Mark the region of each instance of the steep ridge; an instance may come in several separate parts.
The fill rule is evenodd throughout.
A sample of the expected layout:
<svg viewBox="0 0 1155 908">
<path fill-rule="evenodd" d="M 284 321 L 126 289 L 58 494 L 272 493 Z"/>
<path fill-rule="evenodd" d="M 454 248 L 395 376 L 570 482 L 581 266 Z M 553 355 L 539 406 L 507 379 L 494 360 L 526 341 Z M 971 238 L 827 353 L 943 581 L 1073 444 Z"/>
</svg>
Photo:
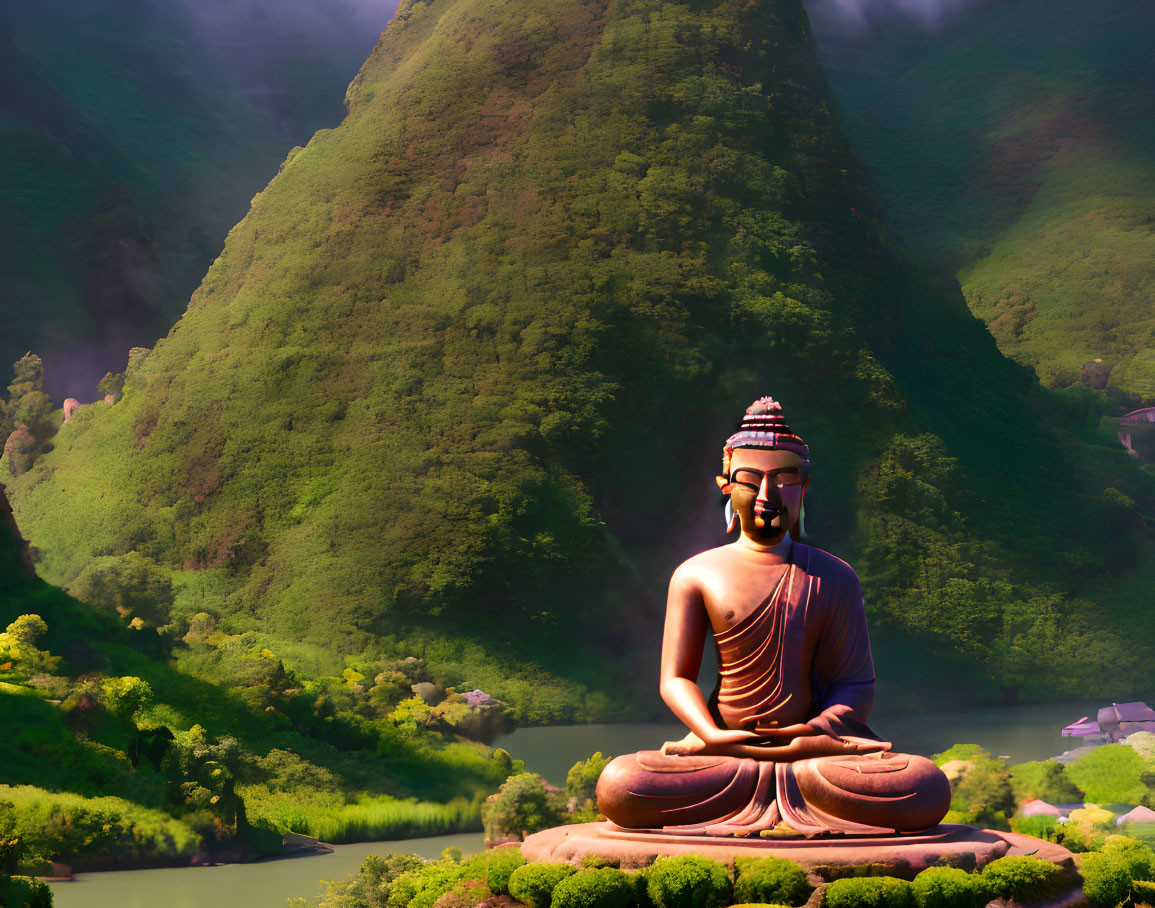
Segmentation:
<svg viewBox="0 0 1155 908">
<path fill-rule="evenodd" d="M 1131 409 L 1155 399 L 1155 356 L 1151 337 L 1155 321 L 1149 289 L 1155 270 L 1150 213 L 1155 160 L 1155 64 L 1148 50 L 1155 14 L 1149 3 L 1119 0 L 1097 3 L 1017 1 L 975 4 L 938 29 L 924 29 L 891 14 L 851 24 L 826 5 L 815 16 L 816 33 L 827 73 L 842 106 L 856 149 L 876 176 L 891 222 L 956 270 L 970 308 L 989 328 L 1005 354 L 1034 369 L 1045 385 L 1061 388 L 1080 382 L 1110 390 L 1121 408 Z"/>
<path fill-rule="evenodd" d="M 665 577 L 679 558 L 722 539 L 713 481 L 721 440 L 750 398 L 772 392 L 815 451 L 807 523 L 815 541 L 859 566 L 877 622 L 920 636 L 894 670 L 957 650 L 1013 697 L 1132 690 L 1145 683 L 1139 598 L 1151 560 L 1144 522 L 1153 487 L 1108 437 L 1099 438 L 1094 396 L 1043 392 L 1027 371 L 1005 360 L 952 285 L 938 282 L 884 236 L 872 190 L 833 117 L 800 2 L 511 1 L 421 0 L 403 5 L 349 90 L 347 119 L 294 152 L 231 235 L 182 319 L 152 351 L 130 362 L 122 400 L 81 408 L 31 470 L 9 484 L 21 524 L 39 551 L 41 574 L 80 593 L 130 577 L 142 561 L 173 580 L 173 607 L 155 620 L 182 635 L 196 612 L 210 612 L 230 631 L 259 630 L 287 662 L 339 669 L 345 656 L 384 650 L 469 665 L 458 674 L 542 721 L 621 714 L 615 690 L 651 686 L 662 602 Z M 585 688 L 586 697 L 545 702 L 554 675 Z"/>
</svg>

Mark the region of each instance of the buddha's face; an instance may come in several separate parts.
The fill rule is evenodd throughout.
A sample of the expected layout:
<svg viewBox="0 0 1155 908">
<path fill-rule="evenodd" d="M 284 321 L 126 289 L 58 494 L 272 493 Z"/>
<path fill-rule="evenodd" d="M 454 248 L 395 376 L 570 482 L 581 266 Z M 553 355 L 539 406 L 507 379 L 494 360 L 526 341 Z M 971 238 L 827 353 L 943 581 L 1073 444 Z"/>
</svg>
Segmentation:
<svg viewBox="0 0 1155 908">
<path fill-rule="evenodd" d="M 805 490 L 805 472 L 803 459 L 793 451 L 751 448 L 739 448 L 732 452 L 729 491 L 734 512 L 738 514 L 743 535 L 750 541 L 762 546 L 776 546 L 798 522 Z"/>
</svg>

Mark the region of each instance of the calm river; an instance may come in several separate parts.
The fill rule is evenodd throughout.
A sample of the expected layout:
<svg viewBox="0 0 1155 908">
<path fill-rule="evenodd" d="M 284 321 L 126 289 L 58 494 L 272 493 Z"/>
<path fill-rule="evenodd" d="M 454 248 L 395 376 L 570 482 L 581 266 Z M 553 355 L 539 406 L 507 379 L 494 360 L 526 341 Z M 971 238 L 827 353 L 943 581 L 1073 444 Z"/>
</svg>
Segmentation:
<svg viewBox="0 0 1155 908">
<path fill-rule="evenodd" d="M 285 908 L 288 898 L 318 895 L 321 880 L 338 880 L 356 872 L 366 854 L 404 852 L 432 858 L 454 845 L 467 855 L 483 848 L 481 833 L 429 838 L 337 846 L 333 854 L 267 861 L 255 864 L 81 874 L 76 882 L 52 884 L 57 908 L 231 908 Z M 1072 703 L 994 707 L 925 715 L 875 716 L 870 724 L 879 735 L 893 741 L 897 749 L 930 755 L 957 743 L 976 743 L 1015 762 L 1046 759 L 1073 745 L 1059 734 L 1062 727 L 1096 711 L 1100 703 Z M 682 736 L 679 725 L 602 725 L 521 729 L 495 742 L 555 785 L 564 786 L 566 774 L 573 763 L 597 751 L 612 755 L 659 747 L 661 742 Z"/>
</svg>

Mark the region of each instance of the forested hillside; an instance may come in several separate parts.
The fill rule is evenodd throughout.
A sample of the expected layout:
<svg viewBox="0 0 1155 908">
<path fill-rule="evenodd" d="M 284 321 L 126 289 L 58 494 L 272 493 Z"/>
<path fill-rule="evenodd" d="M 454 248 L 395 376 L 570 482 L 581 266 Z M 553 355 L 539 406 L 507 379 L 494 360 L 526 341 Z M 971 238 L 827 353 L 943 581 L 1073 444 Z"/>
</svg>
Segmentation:
<svg viewBox="0 0 1155 908">
<path fill-rule="evenodd" d="M 423 657 L 449 683 L 480 687 L 511 704 L 522 722 L 607 718 L 638 709 L 632 691 L 652 691 L 665 581 L 677 560 L 723 538 L 714 477 L 722 440 L 751 398 L 773 393 L 814 452 L 806 521 L 814 543 L 847 557 L 862 573 L 875 623 L 908 634 L 910 661 L 956 651 L 1010 696 L 1123 695 L 1150 682 L 1151 619 L 1141 606 L 1153 569 L 1144 515 L 1151 512 L 1152 482 L 1099 427 L 1101 397 L 1081 386 L 1060 394 L 1039 388 L 1031 372 L 1004 359 L 952 284 L 934 277 L 886 236 L 872 187 L 835 119 L 800 2 L 510 1 L 420 0 L 403 5 L 349 90 L 347 119 L 294 152 L 233 232 L 180 321 L 153 349 L 133 357 L 112 405 L 90 404 L 6 465 L 12 502 L 46 579 L 165 642 L 187 637 L 210 620 L 224 635 L 246 635 L 300 674 L 338 676 L 388 658 Z"/>
<path fill-rule="evenodd" d="M 1017 1 L 971 4 L 935 27 L 923 27 L 883 5 L 865 7 L 865 21 L 850 21 L 830 3 L 817 2 L 815 22 L 820 51 L 858 153 L 873 171 L 891 223 L 957 273 L 970 309 L 984 321 L 1005 354 L 1035 370 L 1043 384 L 1060 389 L 1080 382 L 1111 391 L 1117 412 L 1155 401 L 1155 315 L 1151 291 L 1155 273 L 1155 89 L 1155 61 L 1150 53 L 1150 37 L 1155 30 L 1155 7 L 1140 0 L 1108 0 L 1098 3 Z"/>
<path fill-rule="evenodd" d="M 206 613 L 195 617 L 183 639 L 164 638 L 113 610 L 99 614 L 35 577 L 0 486 L 0 708 L 6 732 L 0 740 L 0 830 L 6 837 L 6 872 L 18 864 L 26 873 L 47 874 L 47 860 L 62 861 L 80 870 L 165 865 L 200 860 L 241 860 L 281 851 L 282 835 L 291 831 L 335 842 L 435 834 L 480 828 L 480 802 L 517 768 L 505 751 L 493 751 L 482 742 L 504 726 L 504 705 L 492 700 L 481 704 L 445 687 L 420 658 L 363 663 L 332 678 L 293 672 L 252 633 L 227 635 Z M 121 601 L 121 613 L 140 601 Z"/>
</svg>

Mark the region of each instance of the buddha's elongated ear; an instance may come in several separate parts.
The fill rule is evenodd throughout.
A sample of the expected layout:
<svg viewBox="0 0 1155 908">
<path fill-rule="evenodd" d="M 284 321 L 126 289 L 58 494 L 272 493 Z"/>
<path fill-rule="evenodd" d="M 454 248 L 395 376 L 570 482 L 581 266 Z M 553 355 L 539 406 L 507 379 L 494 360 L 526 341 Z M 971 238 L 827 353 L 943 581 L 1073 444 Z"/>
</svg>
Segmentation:
<svg viewBox="0 0 1155 908">
<path fill-rule="evenodd" d="M 805 528 L 805 506 L 804 503 L 800 506 L 799 515 L 794 527 L 791 530 L 791 536 L 797 541 L 802 541 L 808 538 Z"/>
<path fill-rule="evenodd" d="M 802 486 L 802 495 L 799 506 L 799 511 L 797 519 L 791 527 L 789 531 L 792 538 L 796 541 L 802 541 L 808 538 L 805 528 L 805 495 L 810 479 L 807 474 Z"/>
<path fill-rule="evenodd" d="M 732 502 L 728 499 L 725 506 L 725 513 L 726 533 L 730 534 L 737 528 L 739 521 L 739 516 L 733 509 Z"/>
</svg>

